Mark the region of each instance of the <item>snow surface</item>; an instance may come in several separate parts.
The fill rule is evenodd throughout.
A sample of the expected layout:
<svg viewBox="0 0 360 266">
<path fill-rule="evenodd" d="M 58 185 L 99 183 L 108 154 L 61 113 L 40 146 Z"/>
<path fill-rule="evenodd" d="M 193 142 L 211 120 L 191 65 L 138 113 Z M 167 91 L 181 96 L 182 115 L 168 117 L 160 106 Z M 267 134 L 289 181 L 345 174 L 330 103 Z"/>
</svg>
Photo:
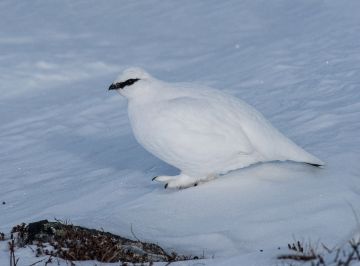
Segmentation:
<svg viewBox="0 0 360 266">
<path fill-rule="evenodd" d="M 2 0 L 0 6 L 0 204 L 0 231 L 8 232 L 14 224 L 48 218 L 68 219 L 75 224 L 98 228 L 131 237 L 131 225 L 137 237 L 186 254 L 207 256 L 206 265 L 276 265 L 275 256 L 286 250 L 286 245 L 295 239 L 324 242 L 328 245 L 341 245 L 358 230 L 354 211 L 360 214 L 360 66 L 360 30 L 359 1 L 282 0 L 272 1 L 103 1 L 20 1 Z M 327 163 L 323 170 L 293 163 L 273 163 L 256 165 L 227 175 L 197 187 L 179 191 L 165 190 L 150 179 L 158 174 L 177 174 L 177 170 L 155 158 L 140 147 L 132 135 L 127 117 L 125 99 L 107 91 L 108 86 L 125 66 L 141 66 L 157 77 L 170 82 L 187 81 L 214 86 L 243 99 L 261 111 L 275 126 L 301 146 Z M 0 265 L 8 265 L 6 246 L 3 242 L 0 247 Z M 32 258 L 24 253 L 18 265 L 28 265 Z M 196 265 L 197 262 L 188 262 L 181 265 Z"/>
</svg>

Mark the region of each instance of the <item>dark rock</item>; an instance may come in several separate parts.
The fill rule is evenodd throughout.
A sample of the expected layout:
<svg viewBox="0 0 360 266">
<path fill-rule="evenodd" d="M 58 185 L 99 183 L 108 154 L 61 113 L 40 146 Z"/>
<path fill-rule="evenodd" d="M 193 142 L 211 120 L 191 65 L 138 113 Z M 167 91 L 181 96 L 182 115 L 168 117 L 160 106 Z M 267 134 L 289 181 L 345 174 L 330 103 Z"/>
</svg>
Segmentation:
<svg viewBox="0 0 360 266">
<path fill-rule="evenodd" d="M 43 234 L 46 230 L 46 233 L 52 233 L 45 229 L 45 225 L 49 223 L 48 220 L 42 220 L 40 221 L 32 223 L 29 223 L 27 227 L 27 233 L 28 233 L 26 241 L 27 243 L 31 243 L 33 241 L 37 238 L 39 238 L 36 236 Z"/>
</svg>

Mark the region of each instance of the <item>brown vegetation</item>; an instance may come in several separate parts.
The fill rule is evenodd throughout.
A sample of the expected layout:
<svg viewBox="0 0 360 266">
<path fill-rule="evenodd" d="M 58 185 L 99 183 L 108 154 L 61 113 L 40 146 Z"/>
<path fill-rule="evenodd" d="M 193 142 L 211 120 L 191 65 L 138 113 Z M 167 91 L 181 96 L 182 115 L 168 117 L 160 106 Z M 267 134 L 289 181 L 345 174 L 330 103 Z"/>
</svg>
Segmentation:
<svg viewBox="0 0 360 266">
<path fill-rule="evenodd" d="M 13 262 L 12 266 L 16 266 L 17 261 L 14 254 L 14 247 L 23 247 L 29 245 L 35 245 L 34 253 L 37 257 L 48 255 L 49 263 L 53 257 L 58 257 L 68 261 L 95 260 L 102 262 L 123 262 L 138 263 L 169 262 L 199 259 L 195 256 L 189 256 L 179 255 L 174 252 L 169 254 L 156 244 L 143 242 L 139 240 L 134 241 L 123 237 L 106 232 L 77 226 L 59 221 L 51 222 L 43 220 L 38 222 L 27 224 L 21 224 L 14 227 L 11 232 L 11 242 L 9 242 L 11 254 Z"/>
<path fill-rule="evenodd" d="M 352 239 L 354 240 L 349 241 L 346 245 L 339 248 L 329 248 L 322 243 L 321 248 L 314 247 L 310 244 L 306 247 L 299 241 L 288 245 L 290 253 L 277 256 L 278 259 L 286 262 L 286 265 L 301 265 L 307 262 L 307 265 L 316 266 L 328 266 L 332 265 L 337 266 L 347 266 L 351 265 L 356 262 L 360 262 L 360 240 L 356 240 Z"/>
</svg>

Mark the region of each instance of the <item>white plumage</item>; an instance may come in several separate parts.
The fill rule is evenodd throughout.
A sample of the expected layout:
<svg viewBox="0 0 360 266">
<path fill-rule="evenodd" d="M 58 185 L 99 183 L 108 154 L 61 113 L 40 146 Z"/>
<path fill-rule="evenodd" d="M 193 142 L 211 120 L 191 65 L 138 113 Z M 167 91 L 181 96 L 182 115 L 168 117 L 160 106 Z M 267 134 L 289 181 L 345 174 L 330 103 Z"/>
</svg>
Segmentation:
<svg viewBox="0 0 360 266">
<path fill-rule="evenodd" d="M 172 84 L 155 79 L 143 70 L 138 68 L 131 68 L 124 71 L 108 89 L 115 89 L 128 99 L 128 112 L 133 132 L 138 142 L 148 151 L 164 161 L 180 169 L 182 174 L 175 176 L 158 176 L 154 180 L 166 183 L 165 187 L 188 187 L 213 178 L 220 174 L 259 162 L 291 160 L 320 166 L 324 164 L 321 160 L 308 153 L 282 134 L 265 119 L 263 115 L 242 100 L 214 89 L 186 83 Z"/>
</svg>

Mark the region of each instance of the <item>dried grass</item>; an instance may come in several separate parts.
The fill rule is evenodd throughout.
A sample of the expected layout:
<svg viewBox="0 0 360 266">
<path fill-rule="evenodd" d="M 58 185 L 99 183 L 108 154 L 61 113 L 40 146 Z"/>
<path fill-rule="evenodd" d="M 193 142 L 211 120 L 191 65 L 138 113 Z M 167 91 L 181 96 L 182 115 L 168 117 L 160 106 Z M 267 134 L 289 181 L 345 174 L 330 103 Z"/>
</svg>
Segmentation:
<svg viewBox="0 0 360 266">
<path fill-rule="evenodd" d="M 186 260 L 194 260 L 200 258 L 196 256 L 188 256 L 180 255 L 174 252 L 168 253 L 158 245 L 151 243 L 143 242 L 138 239 L 134 241 L 123 237 L 106 232 L 73 225 L 65 221 L 60 221 L 50 222 L 46 220 L 36 222 L 26 225 L 25 223 L 15 226 L 11 232 L 11 236 L 13 243 L 13 247 L 23 247 L 31 245 L 35 245 L 34 254 L 38 257 L 48 255 L 49 259 L 48 263 L 50 263 L 52 257 L 57 257 L 69 261 L 94 260 L 101 262 L 123 262 L 136 263 L 171 262 Z M 10 266 L 17 266 L 15 264 Z"/>
</svg>

